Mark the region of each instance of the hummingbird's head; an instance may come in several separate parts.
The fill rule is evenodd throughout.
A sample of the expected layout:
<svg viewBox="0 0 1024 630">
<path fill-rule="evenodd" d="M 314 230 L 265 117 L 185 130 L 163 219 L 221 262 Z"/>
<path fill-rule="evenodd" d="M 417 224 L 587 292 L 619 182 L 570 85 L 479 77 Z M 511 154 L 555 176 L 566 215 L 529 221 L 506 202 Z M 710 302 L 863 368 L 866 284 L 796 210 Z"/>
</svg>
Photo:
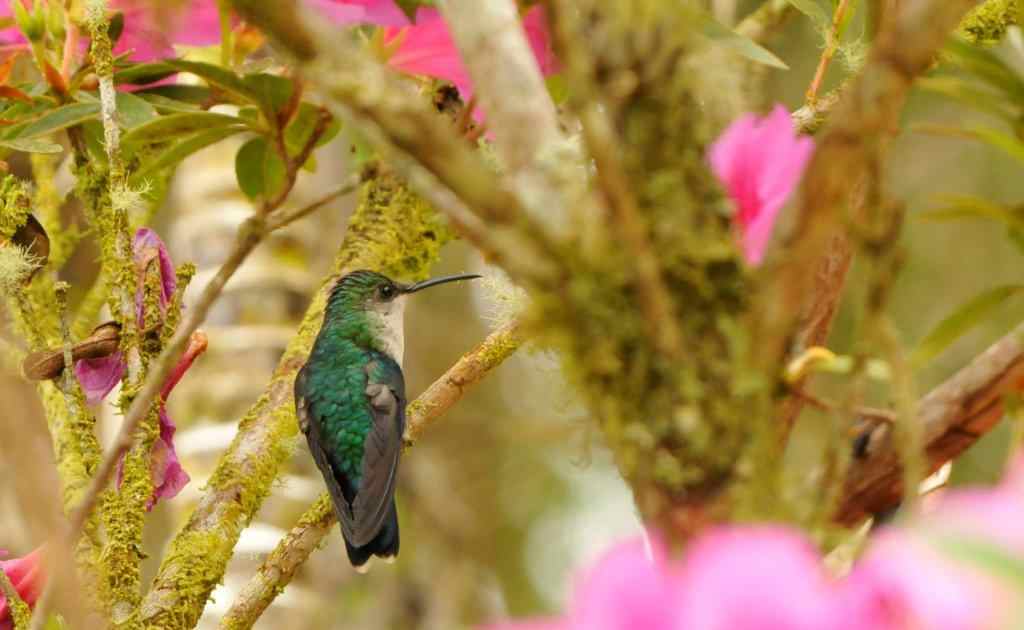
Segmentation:
<svg viewBox="0 0 1024 630">
<path fill-rule="evenodd" d="M 331 318 L 333 313 L 342 317 L 350 317 L 362 314 L 362 318 L 369 330 L 370 337 L 379 348 L 401 364 L 404 347 L 404 308 L 408 295 L 426 288 L 449 282 L 480 277 L 476 274 L 460 274 L 434 278 L 411 284 L 399 283 L 382 274 L 366 270 L 358 270 L 345 275 L 337 282 L 330 295 L 327 308 L 327 317 Z"/>
</svg>

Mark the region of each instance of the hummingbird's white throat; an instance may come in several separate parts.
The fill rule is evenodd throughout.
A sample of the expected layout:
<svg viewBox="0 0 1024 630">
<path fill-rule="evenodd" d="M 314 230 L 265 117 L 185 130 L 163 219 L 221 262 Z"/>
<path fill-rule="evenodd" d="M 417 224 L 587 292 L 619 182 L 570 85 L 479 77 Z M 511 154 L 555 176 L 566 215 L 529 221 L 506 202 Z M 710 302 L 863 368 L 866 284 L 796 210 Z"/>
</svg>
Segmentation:
<svg viewBox="0 0 1024 630">
<path fill-rule="evenodd" d="M 404 311 L 408 295 L 401 295 L 387 302 L 378 302 L 373 305 L 373 312 L 376 316 L 379 331 L 378 335 L 384 351 L 401 366 L 403 362 L 404 348 Z"/>
</svg>

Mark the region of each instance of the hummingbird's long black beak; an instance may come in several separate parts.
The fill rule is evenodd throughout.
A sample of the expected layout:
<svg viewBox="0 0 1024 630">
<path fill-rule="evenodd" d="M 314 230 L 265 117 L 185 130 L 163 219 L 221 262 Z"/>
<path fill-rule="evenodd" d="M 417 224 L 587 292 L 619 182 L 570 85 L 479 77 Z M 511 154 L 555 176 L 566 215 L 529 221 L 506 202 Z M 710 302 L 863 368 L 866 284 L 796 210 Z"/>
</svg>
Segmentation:
<svg viewBox="0 0 1024 630">
<path fill-rule="evenodd" d="M 405 286 L 402 292 L 407 294 L 416 292 L 426 288 L 432 287 L 440 284 L 457 281 L 473 279 L 483 277 L 478 274 L 457 274 L 455 275 L 443 276 L 429 279 L 410 285 Z"/>
</svg>

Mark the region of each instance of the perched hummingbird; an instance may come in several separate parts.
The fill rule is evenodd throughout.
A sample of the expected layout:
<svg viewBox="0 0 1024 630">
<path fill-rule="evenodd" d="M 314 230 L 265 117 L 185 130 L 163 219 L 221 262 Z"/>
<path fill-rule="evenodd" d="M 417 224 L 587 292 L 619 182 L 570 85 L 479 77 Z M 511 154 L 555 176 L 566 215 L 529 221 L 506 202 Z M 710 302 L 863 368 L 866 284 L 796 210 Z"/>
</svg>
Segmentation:
<svg viewBox="0 0 1024 630">
<path fill-rule="evenodd" d="M 406 285 L 375 272 L 362 270 L 343 275 L 330 292 L 322 326 L 306 363 L 298 373 L 295 383 L 295 401 L 298 420 L 313 456 L 325 480 L 341 529 L 350 561 L 357 570 L 366 570 L 364 566 L 373 555 L 388 559 L 397 555 L 399 548 L 399 530 L 394 496 L 398 464 L 404 436 L 406 400 L 402 365 L 404 347 L 403 314 L 407 295 L 443 283 L 480 277 L 474 273 L 446 276 Z"/>
</svg>

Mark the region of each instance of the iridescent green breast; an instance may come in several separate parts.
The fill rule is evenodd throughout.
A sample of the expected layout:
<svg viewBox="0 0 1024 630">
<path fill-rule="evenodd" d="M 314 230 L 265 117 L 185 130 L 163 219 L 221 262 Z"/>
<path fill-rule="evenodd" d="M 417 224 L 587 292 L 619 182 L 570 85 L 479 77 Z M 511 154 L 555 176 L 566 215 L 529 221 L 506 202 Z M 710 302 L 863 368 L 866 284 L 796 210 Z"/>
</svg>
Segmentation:
<svg viewBox="0 0 1024 630">
<path fill-rule="evenodd" d="M 334 468 L 345 475 L 354 488 L 360 483 L 364 441 L 374 421 L 365 392 L 368 380 L 366 367 L 371 359 L 370 352 L 347 340 L 332 336 L 325 338 L 321 334 L 307 364 L 309 375 L 306 396 L 315 412 L 309 421 L 319 423 L 322 445 Z"/>
</svg>

